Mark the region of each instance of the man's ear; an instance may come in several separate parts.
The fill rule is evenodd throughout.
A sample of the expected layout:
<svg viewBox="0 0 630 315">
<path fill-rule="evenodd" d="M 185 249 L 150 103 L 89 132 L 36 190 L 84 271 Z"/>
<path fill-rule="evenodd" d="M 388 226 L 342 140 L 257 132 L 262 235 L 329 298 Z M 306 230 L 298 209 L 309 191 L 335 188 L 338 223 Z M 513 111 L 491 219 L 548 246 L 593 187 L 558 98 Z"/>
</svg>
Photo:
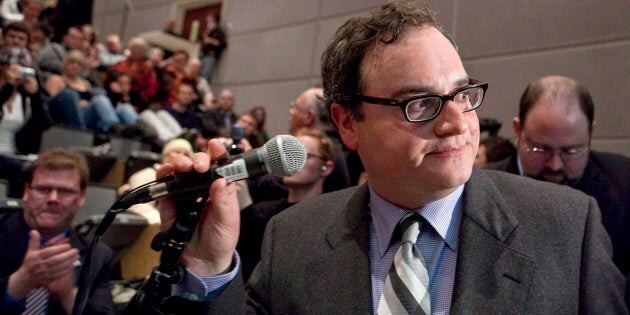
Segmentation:
<svg viewBox="0 0 630 315">
<path fill-rule="evenodd" d="M 521 127 L 520 119 L 518 117 L 514 117 L 512 121 L 513 125 L 514 132 L 517 137 L 521 136 L 520 135 Z"/>
<path fill-rule="evenodd" d="M 353 150 L 357 150 L 358 144 L 356 134 L 354 130 L 354 126 L 355 120 L 352 115 L 351 110 L 337 103 L 332 103 L 330 110 L 331 118 L 337 127 L 341 138 L 343 142 L 349 149 Z"/>
</svg>

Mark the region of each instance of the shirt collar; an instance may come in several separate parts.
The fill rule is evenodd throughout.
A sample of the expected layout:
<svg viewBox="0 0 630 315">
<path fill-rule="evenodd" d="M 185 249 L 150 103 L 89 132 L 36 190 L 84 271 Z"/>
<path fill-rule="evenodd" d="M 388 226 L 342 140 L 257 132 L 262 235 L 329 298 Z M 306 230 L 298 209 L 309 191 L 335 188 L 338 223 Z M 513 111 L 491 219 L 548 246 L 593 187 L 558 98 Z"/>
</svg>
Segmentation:
<svg viewBox="0 0 630 315">
<path fill-rule="evenodd" d="M 418 213 L 429 223 L 447 244 L 451 248 L 456 248 L 458 243 L 458 237 L 459 223 L 462 211 L 462 198 L 464 189 L 464 185 L 460 185 L 455 191 L 443 198 L 432 202 L 415 209 L 405 209 L 395 205 L 379 195 L 370 187 L 370 205 L 372 219 L 381 257 L 385 254 L 390 245 L 394 230 L 401 219 L 410 211 Z"/>
</svg>

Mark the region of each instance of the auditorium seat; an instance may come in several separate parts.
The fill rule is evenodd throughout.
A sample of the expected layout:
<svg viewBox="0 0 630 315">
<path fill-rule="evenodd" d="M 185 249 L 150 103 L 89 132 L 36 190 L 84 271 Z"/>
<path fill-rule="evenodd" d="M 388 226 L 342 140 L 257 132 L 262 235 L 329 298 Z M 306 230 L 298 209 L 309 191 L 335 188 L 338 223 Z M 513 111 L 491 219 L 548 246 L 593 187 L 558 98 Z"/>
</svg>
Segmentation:
<svg viewBox="0 0 630 315">
<path fill-rule="evenodd" d="M 86 129 L 62 125 L 54 125 L 44 132 L 42 136 L 40 151 L 48 150 L 57 147 L 61 147 L 74 150 L 81 151 L 91 150 L 94 142 L 94 135 L 93 131 Z"/>
<path fill-rule="evenodd" d="M 112 186 L 95 183 L 89 183 L 87 187 L 87 192 L 85 204 L 79 209 L 74 221 L 75 225 L 82 223 L 88 219 L 93 215 L 103 214 L 107 212 L 117 199 L 117 188 Z"/>
</svg>

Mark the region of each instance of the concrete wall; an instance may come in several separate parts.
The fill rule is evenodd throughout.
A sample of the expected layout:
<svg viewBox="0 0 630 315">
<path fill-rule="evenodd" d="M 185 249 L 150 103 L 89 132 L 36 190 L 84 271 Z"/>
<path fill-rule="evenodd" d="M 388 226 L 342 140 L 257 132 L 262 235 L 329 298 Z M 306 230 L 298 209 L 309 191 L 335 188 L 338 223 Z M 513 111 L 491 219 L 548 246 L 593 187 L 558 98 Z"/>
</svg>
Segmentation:
<svg viewBox="0 0 630 315">
<path fill-rule="evenodd" d="M 510 120 L 517 114 L 517 102 L 525 86 L 531 79 L 548 74 L 561 74 L 576 78 L 590 88 L 596 104 L 596 126 L 593 142 L 594 148 L 624 153 L 630 157 L 630 111 L 626 102 L 630 97 L 630 3 L 626 0 L 509 0 L 433 0 L 428 2 L 438 13 L 440 21 L 458 42 L 464 63 L 470 75 L 490 84 L 487 98 L 479 112 L 480 117 L 498 118 L 503 124 L 500 135 L 514 137 Z M 303 90 L 318 81 L 320 55 L 333 33 L 348 17 L 368 11 L 380 5 L 383 1 L 365 0 L 227 0 L 223 2 L 222 24 L 227 28 L 229 46 L 219 64 L 213 86 L 216 94 L 223 87 L 235 90 L 238 112 L 260 103 L 269 109 L 267 130 L 272 134 L 287 133 L 288 103 Z M 176 16 L 173 1 L 153 0 L 130 0 L 134 11 L 128 17 L 123 37 L 127 38 L 140 32 L 162 28 L 167 19 Z M 101 33 L 122 32 L 123 0 L 95 0 L 94 23 Z M 200 1 L 174 1 L 186 4 Z"/>
</svg>

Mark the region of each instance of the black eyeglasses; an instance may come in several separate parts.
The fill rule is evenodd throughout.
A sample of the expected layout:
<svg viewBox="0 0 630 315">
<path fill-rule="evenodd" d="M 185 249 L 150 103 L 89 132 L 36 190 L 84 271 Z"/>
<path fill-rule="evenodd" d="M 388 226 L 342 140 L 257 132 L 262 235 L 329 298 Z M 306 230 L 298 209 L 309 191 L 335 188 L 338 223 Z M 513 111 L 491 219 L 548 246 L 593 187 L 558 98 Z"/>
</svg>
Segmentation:
<svg viewBox="0 0 630 315">
<path fill-rule="evenodd" d="M 453 101 L 460 108 L 463 113 L 477 109 L 482 103 L 488 84 L 475 80 L 470 79 L 469 85 L 456 89 L 450 93 L 445 95 L 437 94 L 427 94 L 414 96 L 398 100 L 385 98 L 366 96 L 358 94 L 358 99 L 366 103 L 400 107 L 403 111 L 407 120 L 411 122 L 421 122 L 431 120 L 438 116 L 442 109 L 444 103 L 448 101 Z"/>
</svg>

